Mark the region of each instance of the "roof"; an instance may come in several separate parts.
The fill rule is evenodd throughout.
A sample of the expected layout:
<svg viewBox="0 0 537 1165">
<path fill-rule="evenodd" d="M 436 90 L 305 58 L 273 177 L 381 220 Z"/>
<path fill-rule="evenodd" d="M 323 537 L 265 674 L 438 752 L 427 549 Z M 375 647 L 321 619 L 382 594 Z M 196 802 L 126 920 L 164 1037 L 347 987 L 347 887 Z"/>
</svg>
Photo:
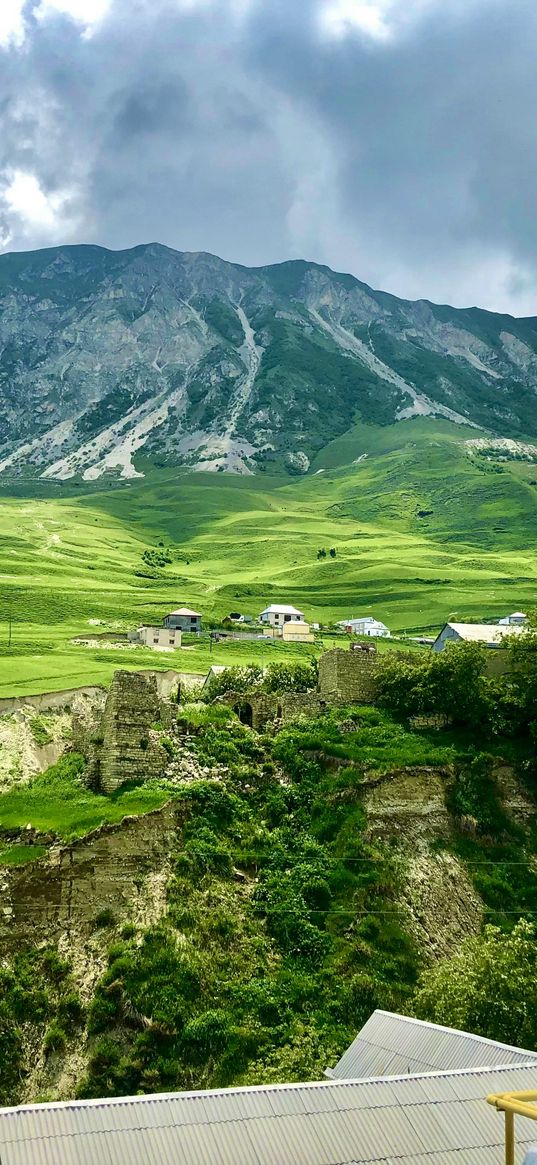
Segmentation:
<svg viewBox="0 0 537 1165">
<path fill-rule="evenodd" d="M 537 1053 L 489 1040 L 474 1034 L 460 1031 L 382 1010 L 375 1010 L 334 1069 L 326 1073 L 334 1079 L 400 1074 L 409 1075 L 416 1072 L 428 1072 L 444 1069 L 475 1069 L 499 1065 L 526 1063 L 533 1060 L 537 1067 Z"/>
<path fill-rule="evenodd" d="M 310 626 L 308 622 L 304 620 L 296 621 L 291 619 L 287 621 L 284 625 L 284 629 L 292 629 L 294 628 L 302 630 L 300 631 L 308 630 Z"/>
<path fill-rule="evenodd" d="M 293 607 L 294 606 L 272 604 L 264 609 L 260 614 L 278 613 L 294 615 L 303 615 L 303 612 Z"/>
<path fill-rule="evenodd" d="M 0 1110 L 0 1159 L 3 1165 L 140 1165 L 360 1165 L 381 1160 L 416 1165 L 502 1165 L 504 1125 L 501 1115 L 484 1101 L 489 1093 L 537 1088 L 537 1067 L 533 1065 L 467 1072 L 446 1072 L 407 1078 L 267 1086 L 47 1104 Z M 515 1128 L 519 1146 L 535 1139 L 535 1122 L 517 1116 Z"/>
<path fill-rule="evenodd" d="M 501 625 L 509 624 L 509 621 L 513 619 L 523 620 L 527 620 L 527 615 L 521 612 L 513 612 L 511 614 L 499 619 L 498 622 Z"/>
<path fill-rule="evenodd" d="M 339 621 L 338 626 L 347 626 L 353 624 L 366 624 L 387 629 L 385 624 L 371 616 L 365 617 L 354 617 Z"/>
<path fill-rule="evenodd" d="M 494 624 L 481 624 L 459 623 L 449 622 L 444 626 L 454 630 L 464 641 L 497 643 L 506 635 L 517 634 L 523 633 L 525 629 L 519 625 L 510 625 L 501 626 Z"/>
<path fill-rule="evenodd" d="M 171 616 L 188 616 L 201 618 L 201 614 L 187 608 L 181 608 L 168 613 L 167 617 Z"/>
</svg>

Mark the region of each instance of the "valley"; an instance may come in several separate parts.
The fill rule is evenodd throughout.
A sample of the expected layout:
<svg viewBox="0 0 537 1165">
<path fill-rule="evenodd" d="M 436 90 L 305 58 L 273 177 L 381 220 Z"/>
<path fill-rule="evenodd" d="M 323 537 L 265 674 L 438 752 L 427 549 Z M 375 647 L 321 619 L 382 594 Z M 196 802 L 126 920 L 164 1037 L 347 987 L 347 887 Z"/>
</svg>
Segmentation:
<svg viewBox="0 0 537 1165">
<path fill-rule="evenodd" d="M 235 608 L 255 617 L 268 602 L 291 602 L 326 627 L 349 615 L 370 614 L 387 623 L 393 634 L 434 633 L 449 618 L 478 620 L 536 606 L 537 469 L 527 452 L 516 459 L 511 450 L 474 448 L 474 432 L 427 416 L 389 426 L 357 425 L 319 454 L 309 474 L 303 477 L 222 475 L 146 467 L 145 478 L 99 486 L 21 480 L 0 485 L 0 659 L 9 660 L 0 677 L 0 697 L 108 682 L 116 666 L 148 666 L 204 674 L 210 663 L 245 662 L 266 650 L 257 644 L 192 642 L 176 653 L 151 653 L 142 648 L 113 646 L 110 640 L 143 622 L 160 622 L 166 611 L 186 602 L 215 624 Z M 310 652 L 308 645 L 272 645 L 266 651 L 286 650 L 289 658 Z M 169 550 L 170 563 L 149 566 L 142 555 Z M 318 560 L 317 551 L 334 546 L 337 557 Z M 92 644 L 88 647 L 72 642 L 82 637 Z"/>
</svg>

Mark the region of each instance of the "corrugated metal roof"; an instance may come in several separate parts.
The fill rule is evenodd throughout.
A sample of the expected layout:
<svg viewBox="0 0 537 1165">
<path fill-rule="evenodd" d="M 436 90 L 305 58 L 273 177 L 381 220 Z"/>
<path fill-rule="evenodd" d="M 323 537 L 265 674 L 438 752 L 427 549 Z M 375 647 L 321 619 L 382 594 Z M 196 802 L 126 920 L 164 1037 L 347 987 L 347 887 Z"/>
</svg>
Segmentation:
<svg viewBox="0 0 537 1165">
<path fill-rule="evenodd" d="M 51 1104 L 0 1110 L 0 1165 L 372 1165 L 382 1162 L 422 1165 L 502 1165 L 503 1125 L 502 1116 L 484 1102 L 489 1092 L 537 1088 L 537 1063 L 524 1066 L 436 1073 L 412 1077 L 275 1086 Z M 535 1123 L 517 1117 L 516 1128 L 519 1146 L 536 1138 Z"/>
<path fill-rule="evenodd" d="M 474 624 L 455 623 L 451 622 L 445 625 L 451 628 L 465 641 L 499 643 L 504 636 L 523 633 L 526 628 L 522 625 Z"/>
<path fill-rule="evenodd" d="M 462 1068 L 480 1068 L 537 1061 L 537 1053 L 487 1040 L 474 1034 L 443 1027 L 393 1013 L 377 1010 L 371 1016 L 335 1067 L 326 1074 L 333 1078 L 357 1079 L 369 1076 L 408 1075 L 424 1072 Z"/>
</svg>

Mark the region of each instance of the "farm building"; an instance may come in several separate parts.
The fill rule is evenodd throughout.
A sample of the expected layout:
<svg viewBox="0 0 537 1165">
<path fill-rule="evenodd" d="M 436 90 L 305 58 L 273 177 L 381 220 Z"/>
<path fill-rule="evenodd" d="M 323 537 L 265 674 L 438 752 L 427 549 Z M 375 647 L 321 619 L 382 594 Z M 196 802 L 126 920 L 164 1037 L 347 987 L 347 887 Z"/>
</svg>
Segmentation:
<svg viewBox="0 0 537 1165">
<path fill-rule="evenodd" d="M 432 646 L 432 650 L 438 652 L 443 650 L 448 642 L 469 642 L 482 643 L 491 648 L 498 648 L 502 646 L 503 639 L 513 634 L 518 634 L 524 631 L 524 625 L 518 624 L 505 625 L 501 626 L 496 624 L 474 624 L 454 623 L 448 622 L 437 637 Z"/>
<path fill-rule="evenodd" d="M 366 636 L 375 637 L 390 637 L 390 631 L 384 623 L 370 616 L 361 618 L 352 618 L 340 621 L 337 625 L 349 633 Z"/>
<path fill-rule="evenodd" d="M 171 612 L 164 619 L 163 624 L 165 628 L 190 632 L 199 632 L 202 628 L 201 621 L 202 617 L 201 614 L 184 607 Z"/>
<path fill-rule="evenodd" d="M 304 619 L 304 613 L 289 605 L 280 605 L 274 604 L 265 608 L 259 615 L 259 621 L 264 624 L 277 628 L 281 628 L 285 622 L 302 622 Z"/>
<path fill-rule="evenodd" d="M 282 637 L 285 642 L 314 642 L 314 636 L 310 629 L 310 625 L 304 621 L 289 620 L 284 623 L 282 629 Z"/>
<path fill-rule="evenodd" d="M 518 625 L 518 626 L 525 625 L 527 621 L 527 615 L 520 612 L 515 612 L 498 620 L 498 624 L 501 626 L 505 626 Z"/>
</svg>

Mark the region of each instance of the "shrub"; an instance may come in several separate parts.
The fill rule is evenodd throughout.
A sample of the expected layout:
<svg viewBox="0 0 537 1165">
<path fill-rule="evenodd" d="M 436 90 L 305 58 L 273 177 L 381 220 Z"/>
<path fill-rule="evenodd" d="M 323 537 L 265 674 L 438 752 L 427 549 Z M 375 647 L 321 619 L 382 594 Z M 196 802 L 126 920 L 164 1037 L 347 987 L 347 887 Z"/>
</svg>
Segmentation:
<svg viewBox="0 0 537 1165">
<path fill-rule="evenodd" d="M 53 1021 L 48 1028 L 45 1034 L 43 1042 L 43 1048 L 45 1055 L 62 1050 L 65 1046 L 67 1041 L 67 1037 L 64 1030 L 57 1021 Z"/>
<path fill-rule="evenodd" d="M 108 907 L 103 909 L 97 914 L 93 920 L 93 928 L 96 929 L 111 927 L 115 925 L 115 915 L 111 908 Z"/>
<path fill-rule="evenodd" d="M 279 693 L 283 694 L 287 692 L 296 693 L 310 691 L 316 687 L 318 676 L 318 667 L 316 659 L 312 659 L 309 663 L 273 663 L 268 666 L 262 685 L 263 689 L 270 693 Z"/>
<path fill-rule="evenodd" d="M 31 733 L 36 743 L 41 746 L 45 745 L 51 742 L 53 738 L 51 733 L 43 717 L 38 715 L 29 720 L 29 725 Z"/>
</svg>

